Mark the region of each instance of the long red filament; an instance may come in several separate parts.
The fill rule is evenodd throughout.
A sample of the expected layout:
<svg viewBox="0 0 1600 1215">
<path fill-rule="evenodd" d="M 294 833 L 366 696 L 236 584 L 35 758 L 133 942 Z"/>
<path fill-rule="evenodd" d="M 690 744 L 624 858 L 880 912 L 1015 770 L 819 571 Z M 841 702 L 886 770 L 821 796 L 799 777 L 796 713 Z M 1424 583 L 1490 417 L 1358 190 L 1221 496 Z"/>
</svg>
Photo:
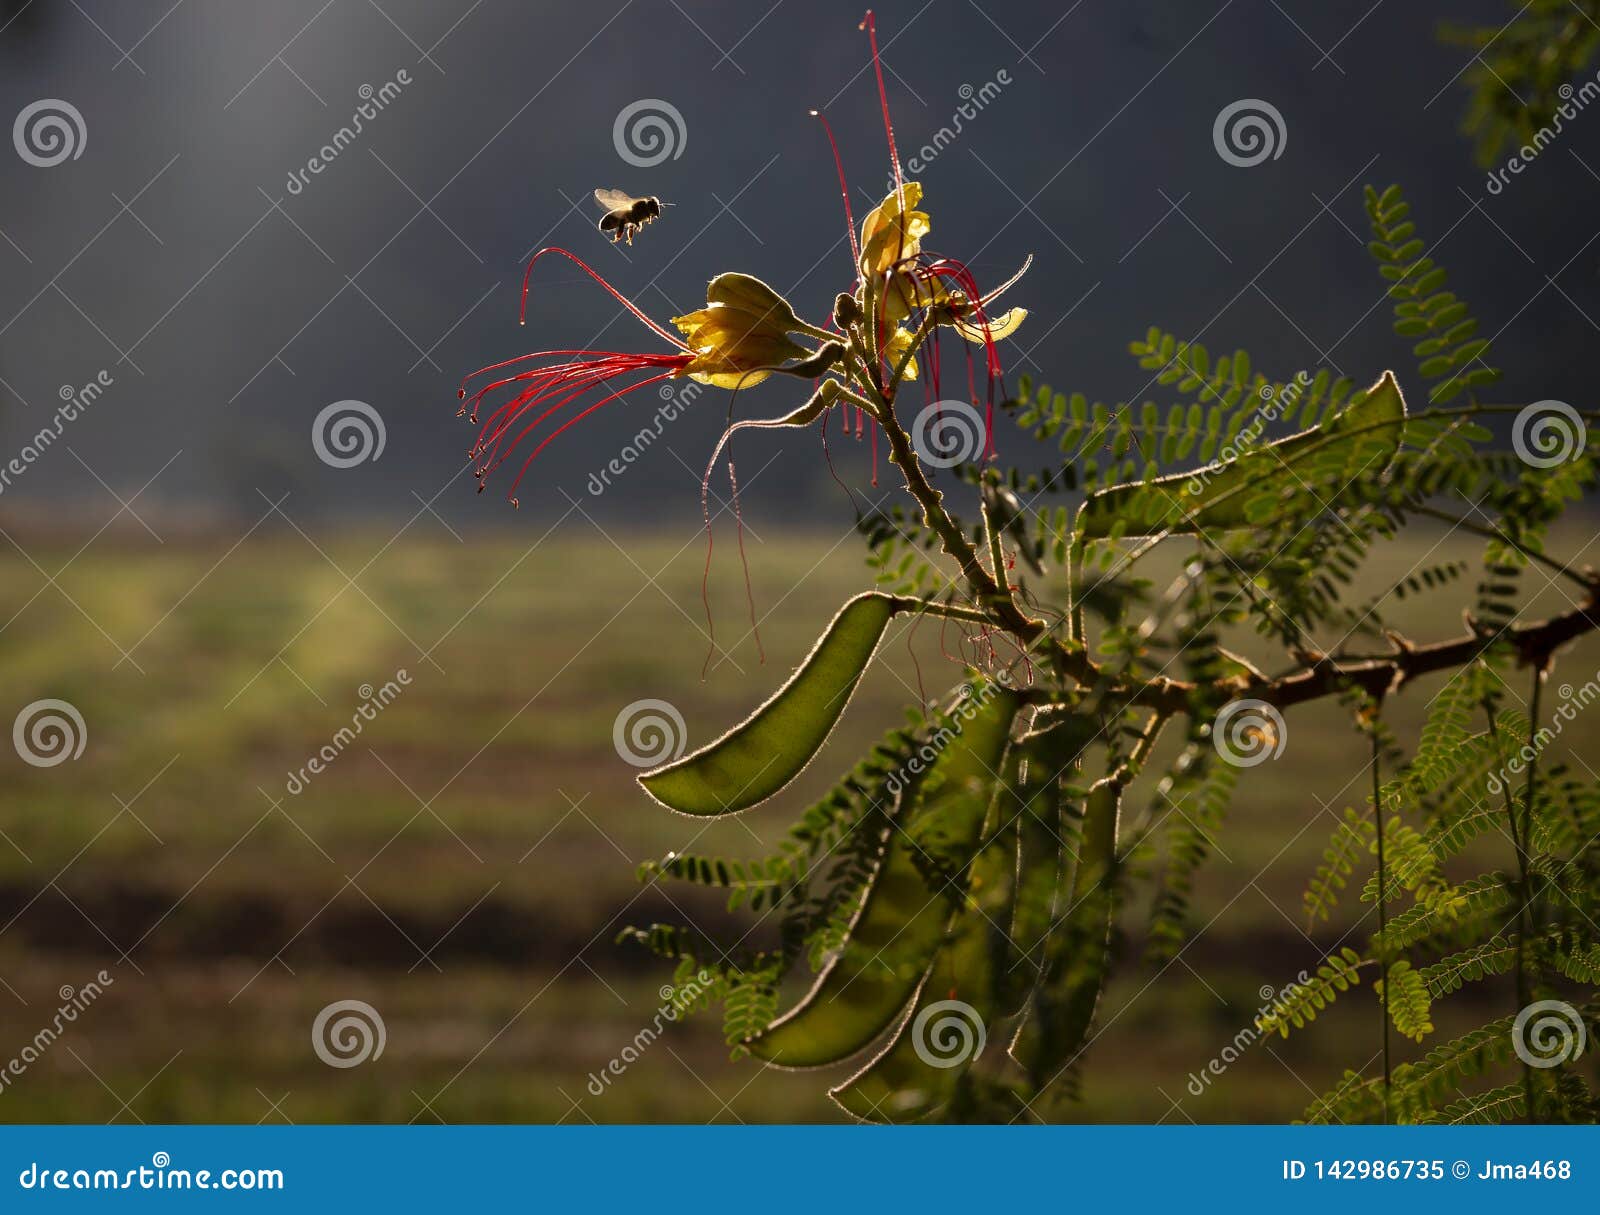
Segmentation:
<svg viewBox="0 0 1600 1215">
<path fill-rule="evenodd" d="M 817 110 L 811 110 L 811 114 L 819 119 L 823 126 L 835 161 L 847 225 L 847 233 L 851 247 L 853 264 L 860 266 L 860 253 L 842 159 L 830 124 L 826 116 Z"/>
<path fill-rule="evenodd" d="M 479 454 L 492 445 L 497 447 L 504 439 L 512 423 L 534 408 L 562 392 L 567 392 L 561 403 L 569 401 L 596 384 L 628 372 L 656 368 L 664 370 L 668 375 L 675 374 L 690 359 L 688 355 L 633 355 L 607 357 L 570 363 L 517 377 L 530 379 L 534 385 L 497 408 L 483 424 L 473 450 Z M 475 416 L 478 398 L 472 401 Z M 553 410 L 546 410 L 540 420 Z"/>
<path fill-rule="evenodd" d="M 508 491 L 508 496 L 515 505 L 517 500 L 512 495 L 533 461 L 547 445 L 565 431 L 606 404 L 649 385 L 671 378 L 672 372 L 667 372 L 638 382 L 612 392 L 564 423 L 543 439 L 527 457 Z"/>
<path fill-rule="evenodd" d="M 458 399 L 465 399 L 465 389 L 467 384 L 476 377 L 524 362 L 548 357 L 569 355 L 611 357 L 631 357 L 622 352 L 573 349 L 540 351 L 522 355 L 477 369 L 464 377 L 458 390 Z M 475 399 L 480 399 L 487 392 L 529 374 L 540 374 L 533 372 L 496 381 L 477 393 Z"/>
<path fill-rule="evenodd" d="M 875 19 L 872 11 L 868 9 L 861 25 L 868 32 L 881 106 L 897 193 L 903 205 L 903 183 L 891 121 L 875 27 Z"/>
<path fill-rule="evenodd" d="M 559 254 L 574 262 L 638 319 L 660 337 L 681 350 L 689 349 L 678 337 L 653 320 L 582 260 L 567 250 L 557 247 L 547 247 L 536 252 L 530 260 L 525 271 L 518 322 L 525 324 L 526 303 L 532 269 L 539 259 L 549 252 Z"/>
<path fill-rule="evenodd" d="M 595 388 L 607 389 L 606 394 L 542 438 L 523 462 L 507 493 L 515 504 L 515 491 L 536 457 L 557 437 L 602 406 L 648 385 L 663 382 L 678 375 L 693 356 L 689 354 L 629 354 L 587 351 L 544 351 L 523 359 L 576 354 L 584 357 L 528 370 L 497 381 L 480 390 L 460 410 L 478 422 L 478 407 L 486 394 L 505 385 L 519 385 L 521 390 L 495 408 L 482 422 L 469 453 L 481 490 L 487 477 L 505 463 L 519 446 L 547 420 Z M 658 373 L 609 391 L 611 380 L 641 370 Z"/>
<path fill-rule="evenodd" d="M 764 648 L 761 641 L 755 607 L 748 560 L 745 552 L 742 512 L 734 463 L 730 457 L 728 466 L 733 508 L 735 516 L 737 541 L 744 578 L 750 620 L 758 649 L 759 660 L 764 666 L 765 660 Z"/>
</svg>

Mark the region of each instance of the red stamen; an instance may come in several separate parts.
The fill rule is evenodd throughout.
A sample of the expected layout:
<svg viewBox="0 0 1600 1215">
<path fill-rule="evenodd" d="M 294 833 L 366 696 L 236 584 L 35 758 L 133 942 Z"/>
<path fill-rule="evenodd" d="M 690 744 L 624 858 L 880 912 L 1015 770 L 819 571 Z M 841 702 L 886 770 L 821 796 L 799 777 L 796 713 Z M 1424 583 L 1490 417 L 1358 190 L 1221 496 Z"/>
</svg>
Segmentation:
<svg viewBox="0 0 1600 1215">
<path fill-rule="evenodd" d="M 906 634 L 906 649 L 914 668 L 916 678 L 918 695 L 924 717 L 928 716 L 928 700 L 921 665 L 913 643 L 916 634 L 927 617 L 927 612 L 918 612 L 915 616 L 911 627 Z"/>
<path fill-rule="evenodd" d="M 689 349 L 680 339 L 653 320 L 582 260 L 567 250 L 556 247 L 547 247 L 536 252 L 530 260 L 525 271 L 519 314 L 519 323 L 524 324 L 529 280 L 534 264 L 547 253 L 557 253 L 574 262 L 638 319 L 659 336 L 681 350 Z"/>
<path fill-rule="evenodd" d="M 507 493 L 513 493 L 533 461 L 543 449 L 568 429 L 606 404 L 649 385 L 671 378 L 673 373 L 667 372 L 632 384 L 607 395 L 563 424 L 539 443 L 532 453 L 527 457 Z"/>
<path fill-rule="evenodd" d="M 1003 379 L 1003 372 L 992 332 L 992 327 L 983 302 L 984 297 L 971 272 L 965 264 L 950 258 L 940 258 L 918 271 L 924 281 L 946 278 L 952 281 L 966 298 L 971 315 L 967 320 L 983 333 L 987 382 L 985 426 L 985 459 L 995 455 L 993 440 L 995 400 L 995 383 Z M 972 377 L 970 349 L 967 353 L 969 368 L 969 392 L 975 399 L 976 393 Z"/>
<path fill-rule="evenodd" d="M 547 434 L 524 460 L 507 494 L 515 502 L 515 491 L 535 458 L 559 435 L 602 406 L 639 389 L 677 376 L 694 356 L 690 353 L 627 354 L 612 351 L 541 351 L 486 368 L 475 375 L 534 359 L 576 355 L 575 359 L 534 368 L 496 380 L 476 392 L 460 410 L 477 422 L 479 406 L 486 394 L 511 384 L 520 390 L 499 405 L 482 422 L 469 454 L 482 490 L 484 480 L 506 462 L 523 441 L 549 419 L 595 388 L 608 388 L 607 394 Z M 657 371 L 654 375 L 609 391 L 612 379 L 641 371 Z"/>
<path fill-rule="evenodd" d="M 827 425 L 830 412 L 825 411 L 822 418 L 821 435 L 825 461 L 831 477 L 846 493 L 855 509 L 860 513 L 860 507 L 852 490 L 839 476 L 831 457 L 827 433 Z M 848 435 L 848 404 L 842 404 L 843 427 L 846 435 Z"/>
<path fill-rule="evenodd" d="M 702 600 L 707 622 L 708 650 L 702 666 L 701 679 L 704 683 L 716 648 L 714 618 L 709 595 L 709 578 L 714 546 L 714 532 L 709 511 L 709 481 L 715 456 L 702 481 L 701 493 L 702 513 L 706 532 L 707 548 L 702 574 Z"/>
<path fill-rule="evenodd" d="M 573 355 L 577 356 L 632 357 L 622 352 L 590 350 L 550 350 L 525 354 L 480 368 L 464 377 L 458 390 L 458 399 L 465 399 L 465 387 L 475 377 L 506 368 L 522 362 L 548 357 Z M 510 382 L 517 377 L 512 377 L 493 383 L 476 395 L 480 398 L 486 392 Z"/>
<path fill-rule="evenodd" d="M 758 649 L 759 661 L 764 666 L 765 656 L 755 610 L 749 567 L 744 545 L 742 515 L 734 462 L 730 457 L 728 466 L 733 508 L 735 513 L 737 542 L 743 571 L 749 614 Z"/>
<path fill-rule="evenodd" d="M 826 116 L 814 108 L 810 113 L 819 119 L 823 126 L 835 160 L 847 224 L 847 233 L 851 247 L 853 264 L 859 266 L 860 256 L 852 210 L 842 161 L 833 132 Z"/>
<path fill-rule="evenodd" d="M 896 185 L 897 196 L 901 201 L 903 211 L 903 182 L 892 127 L 875 27 L 875 19 L 872 11 L 868 10 L 859 28 L 863 28 L 868 32 L 873 62 L 876 74 L 882 112 Z"/>
</svg>

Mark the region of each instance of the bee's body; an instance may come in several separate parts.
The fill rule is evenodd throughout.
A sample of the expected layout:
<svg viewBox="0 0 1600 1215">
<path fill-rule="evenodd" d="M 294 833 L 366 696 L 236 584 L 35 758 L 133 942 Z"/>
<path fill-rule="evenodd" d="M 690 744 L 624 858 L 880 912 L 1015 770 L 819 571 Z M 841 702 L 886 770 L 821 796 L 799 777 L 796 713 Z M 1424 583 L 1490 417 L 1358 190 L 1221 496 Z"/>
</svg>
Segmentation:
<svg viewBox="0 0 1600 1215">
<path fill-rule="evenodd" d="M 593 193 L 597 203 L 608 211 L 597 224 L 602 233 L 610 234 L 614 243 L 624 240 L 631 246 L 634 235 L 649 223 L 660 217 L 662 204 L 657 197 L 634 197 L 615 190 L 597 190 Z"/>
</svg>

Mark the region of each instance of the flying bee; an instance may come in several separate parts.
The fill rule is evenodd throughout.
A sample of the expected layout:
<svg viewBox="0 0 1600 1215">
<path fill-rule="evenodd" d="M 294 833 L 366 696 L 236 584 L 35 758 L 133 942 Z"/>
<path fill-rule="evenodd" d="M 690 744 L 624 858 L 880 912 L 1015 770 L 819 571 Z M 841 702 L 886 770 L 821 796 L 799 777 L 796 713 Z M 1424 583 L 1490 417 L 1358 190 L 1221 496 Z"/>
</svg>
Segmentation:
<svg viewBox="0 0 1600 1215">
<path fill-rule="evenodd" d="M 594 193 L 595 202 L 607 212 L 597 224 L 601 233 L 610 233 L 614 244 L 624 239 L 631 246 L 634 234 L 659 217 L 663 204 L 657 197 L 636 197 L 618 190 L 597 189 Z"/>
</svg>

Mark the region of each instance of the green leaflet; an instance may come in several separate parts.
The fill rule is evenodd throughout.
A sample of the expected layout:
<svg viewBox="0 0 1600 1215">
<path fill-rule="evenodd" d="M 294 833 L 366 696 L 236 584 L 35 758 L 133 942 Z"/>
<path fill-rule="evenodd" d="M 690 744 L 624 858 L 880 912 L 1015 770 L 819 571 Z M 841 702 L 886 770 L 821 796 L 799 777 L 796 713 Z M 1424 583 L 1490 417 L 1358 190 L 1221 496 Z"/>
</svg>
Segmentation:
<svg viewBox="0 0 1600 1215">
<path fill-rule="evenodd" d="M 979 841 L 1020 698 L 1010 690 L 983 683 L 954 713 L 961 732 L 951 734 L 926 772 L 906 790 L 911 804 L 894 831 L 845 943 L 797 1006 L 748 1043 L 752 1056 L 783 1067 L 815 1067 L 837 1062 L 863 1049 L 893 1022 L 926 974 L 953 912 L 964 896 L 959 884 L 926 873 L 931 863 L 943 874 L 958 874 L 967 866 Z"/>
<path fill-rule="evenodd" d="M 1087 797 L 1069 905 L 1045 947 L 1045 970 L 1034 996 L 1030 1020 L 1012 1046 L 1012 1054 L 1029 1072 L 1041 1092 L 1071 1064 L 1086 1043 L 1109 965 L 1110 941 L 1115 908 L 1116 853 L 1121 797 L 1126 774 L 1120 771 L 1093 784 Z"/>
<path fill-rule="evenodd" d="M 713 816 L 743 811 L 771 797 L 795 778 L 821 747 L 851 697 L 893 613 L 892 599 L 871 591 L 851 599 L 837 615 L 815 648 L 784 686 L 748 718 L 710 745 L 638 778 L 650 796 L 673 810 L 696 816 Z"/>
<path fill-rule="evenodd" d="M 957 913 L 914 1002 L 913 1008 L 885 1049 L 852 1078 L 829 1092 L 844 1111 L 865 1121 L 897 1124 L 938 1118 L 953 1096 L 968 1066 L 986 1049 L 988 1030 L 999 1020 L 996 965 L 1005 955 L 994 948 L 994 918 L 1004 910 L 995 904 L 1005 898 L 1014 861 L 1013 834 L 1004 830 L 973 862 L 968 906 Z"/>
<path fill-rule="evenodd" d="M 1356 403 L 1317 427 L 1268 443 L 1257 443 L 1207 475 L 1204 469 L 1108 487 L 1090 495 L 1078 512 L 1076 527 L 1080 542 L 1118 536 L 1136 537 L 1252 527 L 1275 509 L 1279 492 L 1309 484 L 1325 495 L 1342 489 L 1345 481 L 1382 472 L 1400 446 L 1406 413 L 1405 401 L 1392 372 L 1385 372 Z"/>
</svg>

